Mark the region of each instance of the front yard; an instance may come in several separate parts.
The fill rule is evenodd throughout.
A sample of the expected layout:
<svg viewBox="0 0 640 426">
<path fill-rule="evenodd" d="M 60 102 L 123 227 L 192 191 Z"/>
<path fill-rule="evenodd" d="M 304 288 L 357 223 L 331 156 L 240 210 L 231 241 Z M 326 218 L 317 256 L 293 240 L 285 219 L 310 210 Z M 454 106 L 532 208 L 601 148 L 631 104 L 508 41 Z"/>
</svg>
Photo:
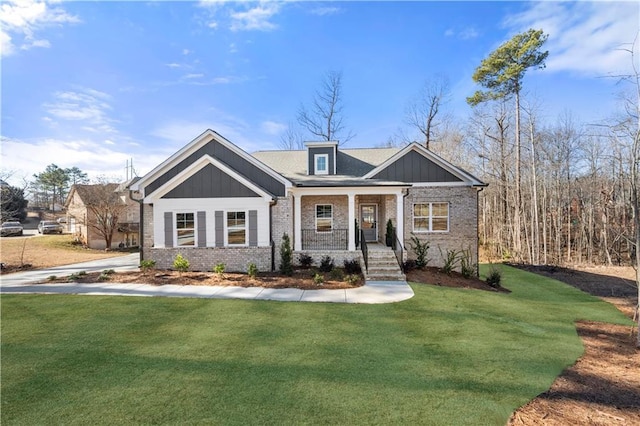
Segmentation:
<svg viewBox="0 0 640 426">
<path fill-rule="evenodd" d="M 23 295 L 2 296 L 2 424 L 46 424 L 63 422 L 73 424 L 151 423 L 262 424 L 504 424 L 515 409 L 549 388 L 556 376 L 582 354 L 583 349 L 574 324 L 579 319 L 627 324 L 631 322 L 612 306 L 562 283 L 504 266 L 503 284 L 511 294 L 413 284 L 416 297 L 404 302 L 385 305 L 354 305 L 225 300 Z"/>
</svg>

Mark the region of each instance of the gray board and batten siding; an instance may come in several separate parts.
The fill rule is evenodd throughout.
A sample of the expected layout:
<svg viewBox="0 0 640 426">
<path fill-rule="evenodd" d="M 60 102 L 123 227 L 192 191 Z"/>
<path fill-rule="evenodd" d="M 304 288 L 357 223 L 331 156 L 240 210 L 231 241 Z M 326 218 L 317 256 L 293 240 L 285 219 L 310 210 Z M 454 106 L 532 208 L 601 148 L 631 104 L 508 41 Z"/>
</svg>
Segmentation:
<svg viewBox="0 0 640 426">
<path fill-rule="evenodd" d="M 335 167 L 335 157 L 334 159 L 335 147 L 309 147 L 308 150 L 308 165 L 309 175 L 316 175 L 315 166 L 315 155 L 328 155 L 328 174 L 331 175 L 336 174 L 334 173 Z"/>
<path fill-rule="evenodd" d="M 372 178 L 396 181 L 409 182 L 459 182 L 463 180 L 422 155 L 414 151 L 411 151 L 406 154 L 372 177 Z"/>
<path fill-rule="evenodd" d="M 285 186 L 283 183 L 240 156 L 225 146 L 214 140 L 212 140 L 152 182 L 145 187 L 144 192 L 147 196 L 152 193 L 181 172 L 199 159 L 204 155 L 209 155 L 214 158 L 225 164 L 255 184 L 274 196 L 285 196 Z"/>
<path fill-rule="evenodd" d="M 210 163 L 203 168 L 187 179 L 178 186 L 170 191 L 162 197 L 166 199 L 185 198 L 219 198 L 242 197 L 260 197 L 255 192 Z"/>
</svg>

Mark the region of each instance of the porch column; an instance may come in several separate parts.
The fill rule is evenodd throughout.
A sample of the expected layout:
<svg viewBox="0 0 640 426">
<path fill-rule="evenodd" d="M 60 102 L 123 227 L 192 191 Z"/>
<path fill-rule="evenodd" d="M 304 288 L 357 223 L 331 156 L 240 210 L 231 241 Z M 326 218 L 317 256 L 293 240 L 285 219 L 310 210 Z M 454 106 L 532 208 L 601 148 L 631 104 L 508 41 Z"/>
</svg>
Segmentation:
<svg viewBox="0 0 640 426">
<path fill-rule="evenodd" d="M 302 239 L 301 216 L 301 195 L 294 195 L 294 243 L 293 250 L 299 251 L 302 250 Z"/>
<path fill-rule="evenodd" d="M 356 235 L 355 237 L 355 194 L 351 193 L 348 193 L 348 251 L 355 251 L 356 247 L 355 242 Z"/>
<path fill-rule="evenodd" d="M 396 231 L 398 240 L 399 240 L 404 248 L 404 197 L 401 191 L 400 193 L 396 194 L 396 217 L 397 227 Z"/>
</svg>

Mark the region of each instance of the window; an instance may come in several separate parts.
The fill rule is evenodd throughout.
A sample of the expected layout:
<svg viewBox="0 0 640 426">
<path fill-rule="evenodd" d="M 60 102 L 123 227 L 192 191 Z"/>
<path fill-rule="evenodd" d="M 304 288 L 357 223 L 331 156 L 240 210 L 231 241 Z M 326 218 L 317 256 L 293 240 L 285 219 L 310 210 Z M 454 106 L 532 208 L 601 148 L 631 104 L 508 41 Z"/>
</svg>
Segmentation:
<svg viewBox="0 0 640 426">
<path fill-rule="evenodd" d="M 246 230 L 247 224 L 245 211 L 231 211 L 227 213 L 227 245 L 246 245 L 247 239 L 247 232 Z"/>
<path fill-rule="evenodd" d="M 176 213 L 176 238 L 177 246 L 195 246 L 195 222 L 194 213 Z"/>
<path fill-rule="evenodd" d="M 332 205 L 316 205 L 316 232 L 332 232 Z"/>
<path fill-rule="evenodd" d="M 315 174 L 321 175 L 326 174 L 328 174 L 328 154 L 317 154 L 314 156 L 315 162 Z"/>
<path fill-rule="evenodd" d="M 422 203 L 413 205 L 413 232 L 448 232 L 449 218 L 448 203 Z"/>
</svg>

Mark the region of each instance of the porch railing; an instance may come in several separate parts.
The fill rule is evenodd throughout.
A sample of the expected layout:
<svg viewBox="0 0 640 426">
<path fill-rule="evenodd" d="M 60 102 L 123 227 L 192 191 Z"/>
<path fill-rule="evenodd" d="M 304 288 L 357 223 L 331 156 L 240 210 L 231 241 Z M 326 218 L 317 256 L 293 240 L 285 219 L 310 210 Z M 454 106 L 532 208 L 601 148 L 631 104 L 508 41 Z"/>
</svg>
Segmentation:
<svg viewBox="0 0 640 426">
<path fill-rule="evenodd" d="M 366 240 L 363 229 L 360 232 L 360 245 L 363 256 L 365 267 L 365 271 L 369 272 L 368 271 L 368 249 Z"/>
<path fill-rule="evenodd" d="M 403 245 L 401 241 L 399 239 L 397 235 L 396 228 L 393 228 L 393 238 L 392 247 L 401 270 L 405 270 L 403 268 Z"/>
<path fill-rule="evenodd" d="M 330 232 L 318 232 L 314 229 L 302 229 L 302 250 L 348 250 L 348 229 L 334 229 Z"/>
</svg>

